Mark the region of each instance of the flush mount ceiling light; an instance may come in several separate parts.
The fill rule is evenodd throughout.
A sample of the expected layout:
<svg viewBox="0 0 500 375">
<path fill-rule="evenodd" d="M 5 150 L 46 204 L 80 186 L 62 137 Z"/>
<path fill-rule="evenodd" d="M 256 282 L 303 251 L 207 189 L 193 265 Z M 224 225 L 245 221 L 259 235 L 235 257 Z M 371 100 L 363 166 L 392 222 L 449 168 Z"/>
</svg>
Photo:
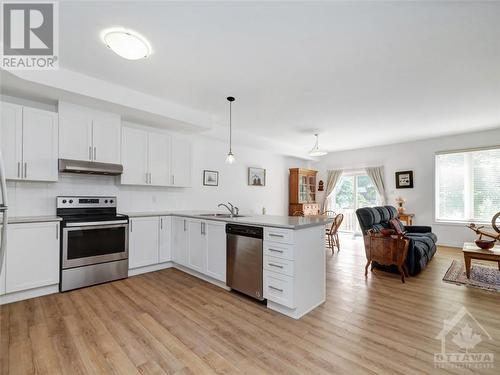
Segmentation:
<svg viewBox="0 0 500 375">
<path fill-rule="evenodd" d="M 319 148 L 319 134 L 314 134 L 316 138 L 315 144 L 313 148 L 309 151 L 308 155 L 310 156 L 314 156 L 314 157 L 327 155 L 327 152 Z"/>
<path fill-rule="evenodd" d="M 147 40 L 143 36 L 136 32 L 128 29 L 120 28 L 114 28 L 105 30 L 101 33 L 101 37 L 105 44 L 109 48 L 118 55 L 129 60 L 136 60 L 149 57 L 151 53 L 151 46 Z"/>
<path fill-rule="evenodd" d="M 229 102 L 229 151 L 226 158 L 226 163 L 231 164 L 235 163 L 235 158 L 233 153 L 232 152 L 232 102 L 235 101 L 235 98 L 230 96 L 231 97 L 226 97 Z"/>
</svg>

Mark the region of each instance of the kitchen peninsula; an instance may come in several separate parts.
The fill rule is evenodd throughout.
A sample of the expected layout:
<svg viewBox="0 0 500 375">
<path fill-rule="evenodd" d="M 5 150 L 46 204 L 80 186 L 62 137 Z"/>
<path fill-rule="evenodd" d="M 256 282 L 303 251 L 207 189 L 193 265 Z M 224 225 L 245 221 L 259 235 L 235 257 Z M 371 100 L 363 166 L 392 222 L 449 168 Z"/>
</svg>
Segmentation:
<svg viewBox="0 0 500 375">
<path fill-rule="evenodd" d="M 226 224 L 234 224 L 263 228 L 262 250 L 263 256 L 263 298 L 267 299 L 267 307 L 290 317 L 298 319 L 325 301 L 326 289 L 324 227 L 332 218 L 322 217 L 296 217 L 263 215 L 231 217 L 227 215 L 196 211 L 162 211 L 156 212 L 127 213 L 130 218 L 129 265 L 129 276 L 169 267 L 174 267 L 227 289 L 226 282 Z"/>
</svg>

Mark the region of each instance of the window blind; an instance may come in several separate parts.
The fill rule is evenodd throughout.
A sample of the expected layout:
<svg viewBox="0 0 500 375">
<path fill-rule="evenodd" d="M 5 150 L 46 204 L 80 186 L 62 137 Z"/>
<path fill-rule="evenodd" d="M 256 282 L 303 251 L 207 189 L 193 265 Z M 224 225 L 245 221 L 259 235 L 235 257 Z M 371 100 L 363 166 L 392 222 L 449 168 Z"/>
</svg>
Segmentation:
<svg viewBox="0 0 500 375">
<path fill-rule="evenodd" d="M 444 221 L 466 221 L 489 222 L 494 214 L 500 210 L 500 147 L 464 151 L 440 153 L 436 154 L 436 219 Z"/>
</svg>

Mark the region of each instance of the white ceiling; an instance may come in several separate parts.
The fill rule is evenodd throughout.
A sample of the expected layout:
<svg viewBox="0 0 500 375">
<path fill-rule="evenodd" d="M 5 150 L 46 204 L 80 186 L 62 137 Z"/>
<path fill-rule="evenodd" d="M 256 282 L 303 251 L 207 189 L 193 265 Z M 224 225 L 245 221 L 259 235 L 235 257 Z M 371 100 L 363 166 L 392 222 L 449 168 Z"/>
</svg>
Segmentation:
<svg viewBox="0 0 500 375">
<path fill-rule="evenodd" d="M 144 92 L 213 115 L 218 124 L 227 125 L 227 95 L 235 96 L 233 123 L 235 128 L 306 150 L 313 146 L 312 128 L 321 130 L 320 145 L 330 150 L 354 148 L 476 130 L 500 126 L 500 2 L 380 2 L 190 2 L 144 1 L 80 2 L 69 1 L 60 3 L 60 62 L 62 67 Z M 128 61 L 120 58 L 104 46 L 99 35 L 103 28 L 121 26 L 136 30 L 148 38 L 153 48 L 153 55 L 148 60 Z"/>
</svg>

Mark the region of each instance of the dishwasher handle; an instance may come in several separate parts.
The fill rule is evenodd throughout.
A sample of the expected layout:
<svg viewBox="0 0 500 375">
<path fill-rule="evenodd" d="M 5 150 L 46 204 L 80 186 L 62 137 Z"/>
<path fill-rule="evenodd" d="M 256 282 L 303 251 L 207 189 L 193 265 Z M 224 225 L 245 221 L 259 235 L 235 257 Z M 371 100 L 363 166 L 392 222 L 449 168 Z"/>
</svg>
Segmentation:
<svg viewBox="0 0 500 375">
<path fill-rule="evenodd" d="M 263 239 L 263 228 L 261 227 L 257 227 L 242 225 L 231 224 L 227 224 L 226 227 L 226 233 L 240 236 L 249 237 L 260 239 Z"/>
</svg>

